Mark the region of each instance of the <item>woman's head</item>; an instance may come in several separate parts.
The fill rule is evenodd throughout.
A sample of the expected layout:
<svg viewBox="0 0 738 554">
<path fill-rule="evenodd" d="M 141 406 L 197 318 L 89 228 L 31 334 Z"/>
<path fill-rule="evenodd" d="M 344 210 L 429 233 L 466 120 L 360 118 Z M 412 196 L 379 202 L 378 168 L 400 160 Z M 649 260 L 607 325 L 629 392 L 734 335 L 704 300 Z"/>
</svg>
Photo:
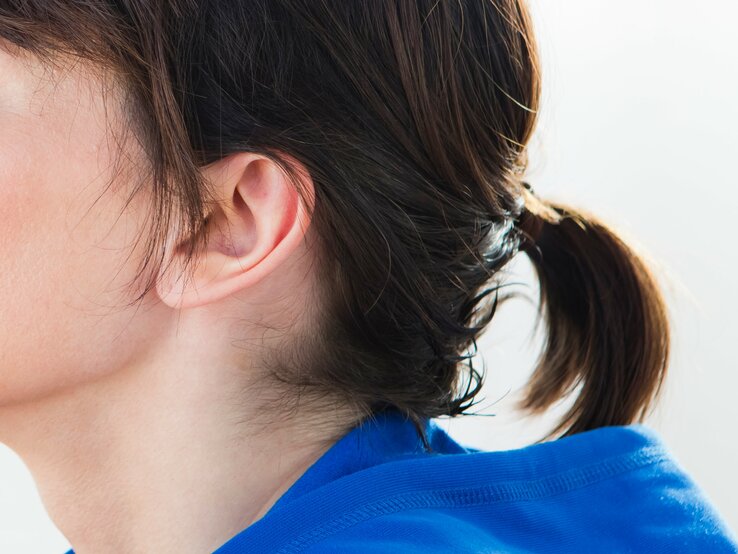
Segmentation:
<svg viewBox="0 0 738 554">
<path fill-rule="evenodd" d="M 549 330 L 548 341 L 524 404 L 541 410 L 583 379 L 582 394 L 558 429 L 572 431 L 633 420 L 645 409 L 664 372 L 668 350 L 664 307 L 647 269 L 606 227 L 563 206 L 546 206 L 528 193 L 522 182 L 528 141 L 535 126 L 540 92 L 540 75 L 531 23 L 525 5 L 517 0 L 446 2 L 269 0 L 252 2 L 144 1 L 77 3 L 25 0 L 0 7 L 0 32 L 15 84 L 30 75 L 21 58 L 38 68 L 73 69 L 74 80 L 62 81 L 47 119 L 5 109 L 0 191 L 12 239 L 2 252 L 14 267 L 6 289 L 11 300 L 7 321 L 37 321 L 25 312 L 41 299 L 47 316 L 33 344 L 21 330 L 10 335 L 11 363 L 20 355 L 31 373 L 57 359 L 73 383 L 129 363 L 146 364 L 170 338 L 172 307 L 190 322 L 203 359 L 216 352 L 249 372 L 258 366 L 286 399 L 300 390 L 317 404 L 344 401 L 364 413 L 394 405 L 414 418 L 461 413 L 470 406 L 482 383 L 469 351 L 495 312 L 499 285 L 496 273 L 522 248 L 529 254 L 541 278 Z M 223 318 L 237 323 L 229 336 L 212 341 Z M 541 229 L 537 247 L 524 242 L 532 220 Z M 40 340 L 65 356 L 31 351 Z M 83 293 L 84 320 L 70 303 Z M 98 301 L 101 313 L 86 313 Z"/>
</svg>

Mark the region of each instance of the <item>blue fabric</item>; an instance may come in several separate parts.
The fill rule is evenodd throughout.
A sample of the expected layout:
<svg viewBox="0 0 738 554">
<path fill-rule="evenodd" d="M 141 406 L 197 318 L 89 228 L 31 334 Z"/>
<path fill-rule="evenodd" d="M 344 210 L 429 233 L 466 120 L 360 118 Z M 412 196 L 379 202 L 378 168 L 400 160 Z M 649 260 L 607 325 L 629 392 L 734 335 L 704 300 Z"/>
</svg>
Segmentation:
<svg viewBox="0 0 738 554">
<path fill-rule="evenodd" d="M 738 541 L 695 482 L 687 475 L 652 428 L 640 424 L 606 427 L 519 449 L 488 452 L 462 446 L 451 438 L 433 419 L 424 421 L 433 452 L 426 453 L 412 423 L 393 410 L 364 421 L 341 438 L 294 483 L 263 517 L 219 547 L 214 554 L 270 553 L 339 554 L 419 553 L 630 552 L 738 552 Z"/>
</svg>

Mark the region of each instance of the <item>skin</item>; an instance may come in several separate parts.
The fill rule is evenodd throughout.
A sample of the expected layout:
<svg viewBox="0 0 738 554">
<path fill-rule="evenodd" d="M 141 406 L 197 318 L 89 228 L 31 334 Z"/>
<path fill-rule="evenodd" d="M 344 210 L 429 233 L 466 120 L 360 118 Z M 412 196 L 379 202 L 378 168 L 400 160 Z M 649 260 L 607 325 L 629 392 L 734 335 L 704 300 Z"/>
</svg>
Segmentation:
<svg viewBox="0 0 738 554">
<path fill-rule="evenodd" d="M 138 269 L 145 241 L 138 240 L 148 211 L 144 193 L 126 208 L 124 204 L 133 173 L 122 171 L 105 194 L 118 146 L 109 133 L 123 121 L 116 99 L 82 63 L 70 64 L 52 78 L 35 60 L 22 58 L 0 48 L 0 251 L 4 265 L 0 277 L 0 440 L 20 455 L 32 473 L 50 516 L 78 553 L 210 552 L 263 515 L 284 492 L 349 426 L 350 417 L 335 410 L 329 419 L 305 408 L 286 419 L 264 408 L 272 390 L 265 385 L 261 364 L 264 347 L 278 347 L 289 335 L 264 331 L 285 328 L 307 311 L 306 300 L 314 285 L 309 252 L 310 226 L 302 201 L 278 167 L 264 157 L 242 151 L 202 169 L 219 198 L 211 220 L 213 230 L 206 254 L 199 259 L 194 280 L 184 287 L 175 270 L 148 296 L 142 308 L 126 307 L 125 287 Z M 143 164 L 139 143 L 131 140 L 124 143 L 129 159 Z M 171 257 L 177 269 L 181 248 L 171 248 Z M 310 176 L 303 171 L 304 183 L 313 191 Z"/>
</svg>

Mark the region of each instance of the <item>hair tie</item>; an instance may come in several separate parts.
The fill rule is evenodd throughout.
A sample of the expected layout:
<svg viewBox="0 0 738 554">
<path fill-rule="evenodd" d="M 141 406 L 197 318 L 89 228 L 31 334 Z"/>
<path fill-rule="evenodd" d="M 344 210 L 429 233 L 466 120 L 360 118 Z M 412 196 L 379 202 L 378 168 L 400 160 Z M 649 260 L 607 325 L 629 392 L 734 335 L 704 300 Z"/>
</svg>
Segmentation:
<svg viewBox="0 0 738 554">
<path fill-rule="evenodd" d="M 546 225 L 558 223 L 561 219 L 562 215 L 536 195 L 532 186 L 527 181 L 521 181 L 523 206 L 521 212 L 516 221 L 515 225 L 522 235 L 521 250 L 529 250 L 535 248 L 538 241 Z"/>
<path fill-rule="evenodd" d="M 520 249 L 525 251 L 535 247 L 545 225 L 545 221 L 532 212 L 524 205 L 522 211 L 515 224 L 520 233 L 521 238 Z"/>
</svg>

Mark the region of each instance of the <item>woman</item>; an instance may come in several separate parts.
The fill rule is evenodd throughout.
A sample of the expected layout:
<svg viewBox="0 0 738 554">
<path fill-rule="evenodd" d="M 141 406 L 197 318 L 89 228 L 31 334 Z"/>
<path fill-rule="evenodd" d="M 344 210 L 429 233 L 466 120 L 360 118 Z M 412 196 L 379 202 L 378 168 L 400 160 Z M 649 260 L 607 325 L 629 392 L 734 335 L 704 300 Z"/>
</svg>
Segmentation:
<svg viewBox="0 0 738 554">
<path fill-rule="evenodd" d="M 584 213 L 539 199 L 524 181 L 527 142 L 535 126 L 541 82 L 530 17 L 522 0 L 320 2 L 316 0 L 67 2 L 62 0 L 5 0 L 0 7 L 0 213 L 2 219 L 3 301 L 2 373 L 0 438 L 21 456 L 32 472 L 48 512 L 77 553 L 373 552 L 734 552 L 736 538 L 655 433 L 641 422 L 664 379 L 669 349 L 666 309 L 648 268 L 610 229 Z M 500 270 L 521 250 L 531 259 L 540 279 L 548 339 L 521 406 L 541 413 L 578 384 L 581 392 L 545 442 L 510 451 L 484 452 L 456 444 L 431 418 L 467 412 L 482 384 L 472 351 L 500 301 Z"/>
</svg>

